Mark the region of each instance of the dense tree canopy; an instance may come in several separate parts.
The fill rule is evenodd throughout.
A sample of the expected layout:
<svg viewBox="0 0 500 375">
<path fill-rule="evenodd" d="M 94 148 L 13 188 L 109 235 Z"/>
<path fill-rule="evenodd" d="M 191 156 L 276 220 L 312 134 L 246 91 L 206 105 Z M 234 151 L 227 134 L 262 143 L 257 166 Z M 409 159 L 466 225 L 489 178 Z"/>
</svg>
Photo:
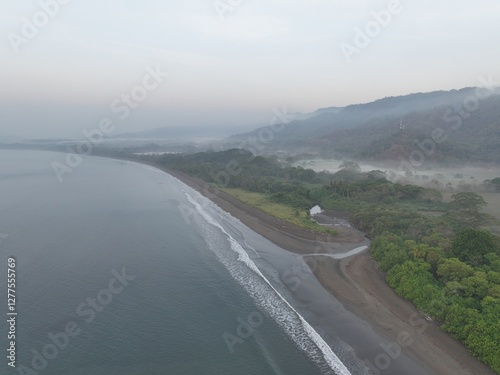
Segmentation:
<svg viewBox="0 0 500 375">
<path fill-rule="evenodd" d="M 465 262 L 475 265 L 480 265 L 484 263 L 484 256 L 490 253 L 497 253 L 498 249 L 496 246 L 494 238 L 489 231 L 468 228 L 470 229 L 465 229 L 458 233 L 454 239 L 451 251 L 451 255 L 456 257 Z"/>
<path fill-rule="evenodd" d="M 334 174 L 317 173 L 312 170 L 281 165 L 277 160 L 257 157 L 243 150 L 229 150 L 223 152 L 201 153 L 190 155 L 167 155 L 148 159 L 203 179 L 210 183 L 225 187 L 232 187 L 265 194 L 269 202 L 278 202 L 294 208 L 298 212 L 319 204 L 325 209 L 345 210 L 351 212 L 350 220 L 358 228 L 364 231 L 373 239 L 371 249 L 373 256 L 379 263 L 381 269 L 387 272 L 387 282 L 402 296 L 410 300 L 421 310 L 439 320 L 443 329 L 462 341 L 473 353 L 500 374 L 500 240 L 489 232 L 480 228 L 485 218 L 480 211 L 485 205 L 484 198 L 474 193 L 467 192 L 454 194 L 451 203 L 443 202 L 440 193 L 435 190 L 390 182 L 379 172 L 360 173 L 353 165 L 344 164 L 344 169 Z M 434 215 L 426 215 L 427 210 Z"/>
<path fill-rule="evenodd" d="M 452 206 L 456 211 L 475 212 L 473 213 L 479 212 L 480 209 L 484 208 L 487 204 L 484 199 L 484 198 L 477 194 L 472 192 L 462 192 L 453 195 L 452 198 L 453 199 Z"/>
</svg>

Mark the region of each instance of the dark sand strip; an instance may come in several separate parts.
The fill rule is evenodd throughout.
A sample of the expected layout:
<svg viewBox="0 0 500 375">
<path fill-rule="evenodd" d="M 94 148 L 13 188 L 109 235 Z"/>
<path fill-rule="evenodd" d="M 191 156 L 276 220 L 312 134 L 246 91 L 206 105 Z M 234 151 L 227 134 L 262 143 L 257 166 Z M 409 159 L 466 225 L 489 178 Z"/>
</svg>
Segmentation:
<svg viewBox="0 0 500 375">
<path fill-rule="evenodd" d="M 349 258 L 340 260 L 317 255 L 318 261 L 313 273 L 322 285 L 352 313 L 372 326 L 375 331 L 390 342 L 397 342 L 401 332 L 408 332 L 412 343 L 404 349 L 406 354 L 419 363 L 433 375 L 495 375 L 493 371 L 472 356 L 462 344 L 447 334 L 440 330 L 437 323 L 428 321 L 411 303 L 398 296 L 385 281 L 385 275 L 377 267 L 376 263 L 367 252 Z M 143 163 L 163 170 L 180 180 L 210 199 L 221 208 L 240 220 L 251 229 L 282 248 L 300 254 L 319 254 L 320 242 L 335 242 L 341 244 L 359 244 L 364 240 L 355 230 L 343 229 L 339 236 L 333 237 L 327 234 L 320 234 L 300 228 L 270 216 L 217 189 L 212 188 L 206 182 L 190 177 L 183 173 L 162 168 L 153 163 Z M 380 374 L 392 372 L 388 369 Z"/>
</svg>

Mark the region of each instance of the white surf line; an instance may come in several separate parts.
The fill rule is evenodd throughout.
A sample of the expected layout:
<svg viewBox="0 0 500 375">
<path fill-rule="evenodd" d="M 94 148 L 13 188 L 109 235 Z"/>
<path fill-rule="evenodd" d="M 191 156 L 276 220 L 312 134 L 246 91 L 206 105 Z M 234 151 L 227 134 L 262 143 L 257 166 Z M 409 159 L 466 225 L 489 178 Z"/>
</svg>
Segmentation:
<svg viewBox="0 0 500 375">
<path fill-rule="evenodd" d="M 299 319 L 305 331 L 322 353 L 324 359 L 333 371 L 341 375 L 352 375 L 326 342 L 302 316 L 274 287 L 269 281 L 261 272 L 253 261 L 249 257 L 247 253 L 239 243 L 213 218 L 209 215 L 197 201 L 184 190 L 182 190 L 186 196 L 188 201 L 195 206 L 197 210 L 209 223 L 218 228 L 226 235 L 233 249 L 239 256 L 239 260 L 243 262 L 263 280 L 287 306 Z"/>
<path fill-rule="evenodd" d="M 356 248 L 345 253 L 339 254 L 318 253 L 316 254 L 308 254 L 302 255 L 302 257 L 323 256 L 332 258 L 336 260 L 339 260 L 347 258 L 358 254 L 363 252 L 369 248 L 368 246 L 363 246 Z"/>
</svg>

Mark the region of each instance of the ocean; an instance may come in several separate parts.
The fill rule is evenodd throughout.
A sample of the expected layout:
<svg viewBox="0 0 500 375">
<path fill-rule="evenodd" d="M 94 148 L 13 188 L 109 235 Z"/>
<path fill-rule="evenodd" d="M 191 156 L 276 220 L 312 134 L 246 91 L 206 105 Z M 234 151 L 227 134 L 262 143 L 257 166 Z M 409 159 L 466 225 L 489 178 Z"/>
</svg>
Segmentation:
<svg viewBox="0 0 500 375">
<path fill-rule="evenodd" d="M 5 296 L 7 287 L 7 259 L 13 257 L 16 263 L 16 283 L 15 368 L 8 366 L 6 357 L 0 365 L 1 373 L 9 374 L 88 375 L 281 374 L 286 375 L 331 374 L 342 375 L 355 374 L 357 366 L 348 349 L 310 308 L 316 292 L 340 318 L 344 313 L 342 307 L 317 286 L 317 281 L 308 274 L 302 258 L 279 248 L 252 231 L 208 200 L 175 178 L 155 168 L 131 162 L 85 156 L 82 162 L 59 182 L 51 166 L 53 162 L 64 162 L 65 154 L 51 152 L 1 150 L 0 156 L 0 289 Z M 302 273 L 304 299 L 299 299 L 284 275 L 299 267 Z M 8 350 L 7 326 L 5 322 L 0 325 L 0 343 Z M 0 300 L 7 312 L 7 297 Z"/>
</svg>

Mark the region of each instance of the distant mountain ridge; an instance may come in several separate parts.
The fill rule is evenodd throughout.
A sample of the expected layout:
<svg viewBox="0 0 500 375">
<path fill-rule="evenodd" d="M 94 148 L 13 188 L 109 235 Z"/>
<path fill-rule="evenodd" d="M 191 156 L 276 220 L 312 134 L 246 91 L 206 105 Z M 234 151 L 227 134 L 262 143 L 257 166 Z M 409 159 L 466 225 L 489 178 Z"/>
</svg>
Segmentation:
<svg viewBox="0 0 500 375">
<path fill-rule="evenodd" d="M 325 155 L 338 155 L 370 160 L 390 161 L 408 157 L 419 142 L 432 137 L 433 129 L 440 128 L 445 132 L 447 140 L 441 144 L 428 158 L 437 162 L 454 163 L 465 160 L 477 162 L 500 162 L 500 90 L 496 89 L 495 94 L 486 98 L 482 89 L 483 97 L 477 98 L 477 88 L 470 87 L 458 90 L 417 93 L 403 96 L 383 98 L 370 103 L 350 105 L 343 108 L 324 109 L 311 113 L 307 118 L 299 118 L 287 124 L 284 130 L 274 133 L 272 142 L 265 143 L 265 153 L 272 153 L 278 150 L 284 150 L 291 154 L 304 153 L 313 153 Z M 230 137 L 224 142 L 224 147 L 234 147 L 252 137 L 258 137 L 263 128 L 259 128 L 251 132 Z"/>
</svg>

